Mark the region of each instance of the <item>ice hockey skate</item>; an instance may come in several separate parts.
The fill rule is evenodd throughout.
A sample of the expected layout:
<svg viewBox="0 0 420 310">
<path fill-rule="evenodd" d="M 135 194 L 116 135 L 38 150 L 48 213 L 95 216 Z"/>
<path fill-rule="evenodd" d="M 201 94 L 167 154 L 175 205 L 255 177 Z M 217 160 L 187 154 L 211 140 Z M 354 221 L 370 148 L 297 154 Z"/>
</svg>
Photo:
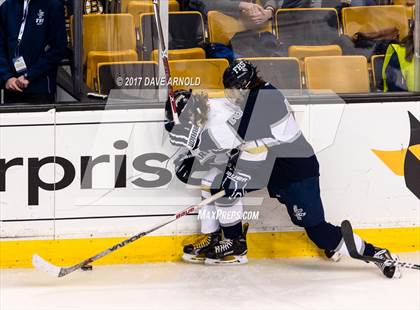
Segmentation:
<svg viewBox="0 0 420 310">
<path fill-rule="evenodd" d="M 182 260 L 189 263 L 204 263 L 205 257 L 205 253 L 217 244 L 221 239 L 221 231 L 219 230 L 213 233 L 207 234 L 201 236 L 194 242 L 185 246 L 184 245 Z"/>
<path fill-rule="evenodd" d="M 387 278 L 393 279 L 397 279 L 401 278 L 402 275 L 400 266 L 389 266 L 385 263 L 376 263 L 375 261 L 375 264 L 382 272 Z M 378 258 L 386 260 L 399 260 L 399 257 L 396 255 L 392 255 L 389 250 L 382 248 L 375 247 L 375 253 L 373 256 L 374 258 Z"/>
<path fill-rule="evenodd" d="M 249 225 L 247 222 L 243 226 L 243 234 L 237 238 L 233 239 L 225 239 L 220 241 L 213 247 L 205 253 L 205 259 L 204 263 L 207 265 L 237 265 L 244 264 L 248 262 L 247 255 L 247 248 L 246 237 Z"/>
</svg>

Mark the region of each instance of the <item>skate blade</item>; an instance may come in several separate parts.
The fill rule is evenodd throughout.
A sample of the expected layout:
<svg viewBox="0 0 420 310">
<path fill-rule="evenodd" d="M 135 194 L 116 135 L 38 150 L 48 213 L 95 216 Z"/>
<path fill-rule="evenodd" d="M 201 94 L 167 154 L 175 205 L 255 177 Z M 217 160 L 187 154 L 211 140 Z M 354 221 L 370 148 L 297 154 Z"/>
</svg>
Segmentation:
<svg viewBox="0 0 420 310">
<path fill-rule="evenodd" d="M 182 257 L 182 259 L 184 262 L 196 264 L 203 264 L 205 260 L 205 258 L 204 256 L 200 256 L 184 253 Z"/>
<path fill-rule="evenodd" d="M 204 262 L 207 265 L 238 265 L 245 264 L 249 261 L 248 260 L 246 255 L 241 255 L 239 256 L 228 256 L 224 258 L 220 259 L 212 259 L 206 258 Z"/>
</svg>

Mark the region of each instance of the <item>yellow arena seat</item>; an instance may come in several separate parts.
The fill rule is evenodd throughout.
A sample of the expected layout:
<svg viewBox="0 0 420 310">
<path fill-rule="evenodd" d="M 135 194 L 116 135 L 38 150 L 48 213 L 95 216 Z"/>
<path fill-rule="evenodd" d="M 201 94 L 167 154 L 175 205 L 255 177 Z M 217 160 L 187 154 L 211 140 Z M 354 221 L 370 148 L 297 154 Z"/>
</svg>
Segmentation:
<svg viewBox="0 0 420 310">
<path fill-rule="evenodd" d="M 142 2 L 146 2 L 153 3 L 153 0 L 119 0 L 120 2 L 121 13 L 127 13 L 129 3 L 135 1 Z M 171 1 L 173 0 L 169 0 Z"/>
<path fill-rule="evenodd" d="M 407 2 L 409 1 L 405 0 L 394 0 L 392 1 L 393 5 L 405 5 L 403 6 L 407 5 Z"/>
<path fill-rule="evenodd" d="M 109 94 L 111 90 L 118 89 L 127 89 L 137 91 L 140 97 L 145 90 L 152 90 L 154 91 L 158 89 L 157 83 L 151 83 L 150 81 L 157 78 L 159 76 L 158 65 L 156 62 L 146 61 L 132 61 L 128 62 L 109 62 L 99 63 L 97 68 L 98 84 L 98 92 L 101 94 Z M 156 96 L 156 92 L 149 92 L 149 95 Z"/>
<path fill-rule="evenodd" d="M 194 11 L 182 11 L 178 12 L 169 12 L 169 39 L 167 45 L 170 50 L 188 49 L 202 46 L 205 41 L 205 34 L 203 17 L 200 12 Z M 154 16 L 152 13 L 145 13 L 140 15 L 139 19 L 140 23 L 139 31 L 139 35 L 142 52 L 142 59 L 147 60 L 151 59 L 151 53 L 159 47 L 159 43 L 156 24 Z"/>
<path fill-rule="evenodd" d="M 210 11 L 208 14 L 208 24 L 209 36 L 210 42 L 215 42 L 224 44 L 228 44 L 232 37 L 238 32 L 244 31 L 250 29 L 251 25 L 247 25 L 243 20 L 234 18 L 217 11 Z M 272 22 L 266 22 L 261 26 L 253 30 L 272 32 Z"/>
<path fill-rule="evenodd" d="M 399 31 L 399 38 L 401 39 L 408 35 L 407 10 L 405 6 L 397 5 L 389 5 L 387 6 L 375 6 L 353 7 L 344 8 L 342 11 L 344 34 L 351 36 L 358 32 L 371 32 L 396 27 Z"/>
<path fill-rule="evenodd" d="M 99 15 L 87 15 L 83 16 L 83 21 L 84 25 L 83 29 L 84 61 L 89 72 L 89 77 L 86 82 L 93 87 L 93 72 L 96 72 L 95 66 L 99 62 L 95 59 L 103 59 L 122 60 L 133 59 L 137 56 L 136 49 L 136 42 L 133 17 L 129 14 L 103 14 Z"/>
<path fill-rule="evenodd" d="M 339 28 L 340 30 L 338 15 L 336 10 L 331 8 L 295 8 L 291 9 L 278 9 L 275 16 L 276 30 L 277 36 L 281 43 L 286 47 L 293 45 L 328 45 L 338 40 L 340 35 Z"/>
<path fill-rule="evenodd" d="M 289 57 L 294 57 L 299 59 L 302 71 L 304 71 L 304 61 L 306 57 L 319 56 L 342 56 L 342 50 L 340 46 L 336 45 L 331 45 L 309 46 L 293 45 L 289 47 L 288 52 Z"/>
<path fill-rule="evenodd" d="M 257 57 L 253 58 L 242 58 L 249 61 L 256 66 L 259 76 L 264 80 L 279 89 L 285 90 L 292 89 L 301 89 L 302 87 L 301 81 L 300 66 L 299 62 L 297 58 L 287 57 Z"/>
<path fill-rule="evenodd" d="M 151 1 L 139 1 L 135 0 L 137 1 L 129 1 L 127 9 L 127 13 L 133 15 L 135 23 L 135 25 L 138 29 L 140 22 L 139 15 L 145 13 L 153 13 L 154 11 L 153 6 L 153 2 Z M 169 0 L 169 4 L 168 2 L 170 12 L 177 11 L 180 9 L 179 4 L 176 0 Z"/>
<path fill-rule="evenodd" d="M 338 93 L 365 93 L 370 92 L 370 86 L 367 59 L 363 56 L 318 56 L 316 57 L 306 57 L 305 62 L 306 82 L 308 89 L 315 90 L 329 90 Z"/>
<path fill-rule="evenodd" d="M 407 15 L 409 19 L 411 19 L 415 20 L 415 6 L 408 6 L 406 7 L 407 11 Z"/>
<path fill-rule="evenodd" d="M 226 59 L 191 59 L 187 60 L 175 60 L 169 61 L 172 79 L 173 79 L 173 86 L 175 90 L 180 89 L 203 89 L 219 91 L 224 89 L 222 76 L 229 64 Z M 186 83 L 189 78 L 193 82 L 191 86 L 181 82 L 182 78 Z"/>
<path fill-rule="evenodd" d="M 88 87 L 96 91 L 98 90 L 97 79 L 97 69 L 99 63 L 116 62 L 129 61 L 137 61 L 138 57 L 137 53 L 133 50 L 127 50 L 123 51 L 116 51 L 111 53 L 106 51 L 93 51 L 89 52 L 87 61 L 88 65 L 86 69 L 86 82 Z"/>
<path fill-rule="evenodd" d="M 121 0 L 120 5 L 122 14 L 123 13 L 127 13 L 127 9 L 128 5 L 129 2 L 133 0 Z"/>
<path fill-rule="evenodd" d="M 174 60 L 193 59 L 204 59 L 207 57 L 203 48 L 189 48 L 187 49 L 168 50 L 168 56 L 170 60 Z M 158 61 L 158 50 L 154 49 L 152 53 L 152 61 Z"/>
</svg>

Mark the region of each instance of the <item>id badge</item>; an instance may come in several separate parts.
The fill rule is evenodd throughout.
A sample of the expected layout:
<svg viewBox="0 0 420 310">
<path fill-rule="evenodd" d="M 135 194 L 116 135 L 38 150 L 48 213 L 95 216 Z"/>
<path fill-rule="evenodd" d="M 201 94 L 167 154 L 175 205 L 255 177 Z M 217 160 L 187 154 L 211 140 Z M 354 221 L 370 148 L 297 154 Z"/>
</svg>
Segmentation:
<svg viewBox="0 0 420 310">
<path fill-rule="evenodd" d="M 24 59 L 21 55 L 20 57 L 14 58 L 13 61 L 16 72 L 17 73 L 19 74 L 24 72 L 27 71 L 27 67 Z"/>
</svg>

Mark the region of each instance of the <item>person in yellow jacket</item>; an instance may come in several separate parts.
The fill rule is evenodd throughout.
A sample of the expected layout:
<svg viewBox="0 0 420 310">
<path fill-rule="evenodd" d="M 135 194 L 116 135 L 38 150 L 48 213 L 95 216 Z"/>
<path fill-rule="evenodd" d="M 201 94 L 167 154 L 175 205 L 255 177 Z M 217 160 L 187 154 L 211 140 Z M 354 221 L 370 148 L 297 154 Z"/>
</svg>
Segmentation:
<svg viewBox="0 0 420 310">
<path fill-rule="evenodd" d="M 384 88 L 384 92 L 401 91 L 415 91 L 414 64 L 414 27 L 410 27 L 409 35 L 398 44 L 390 44 L 387 49 L 382 70 L 382 75 Z"/>
</svg>

